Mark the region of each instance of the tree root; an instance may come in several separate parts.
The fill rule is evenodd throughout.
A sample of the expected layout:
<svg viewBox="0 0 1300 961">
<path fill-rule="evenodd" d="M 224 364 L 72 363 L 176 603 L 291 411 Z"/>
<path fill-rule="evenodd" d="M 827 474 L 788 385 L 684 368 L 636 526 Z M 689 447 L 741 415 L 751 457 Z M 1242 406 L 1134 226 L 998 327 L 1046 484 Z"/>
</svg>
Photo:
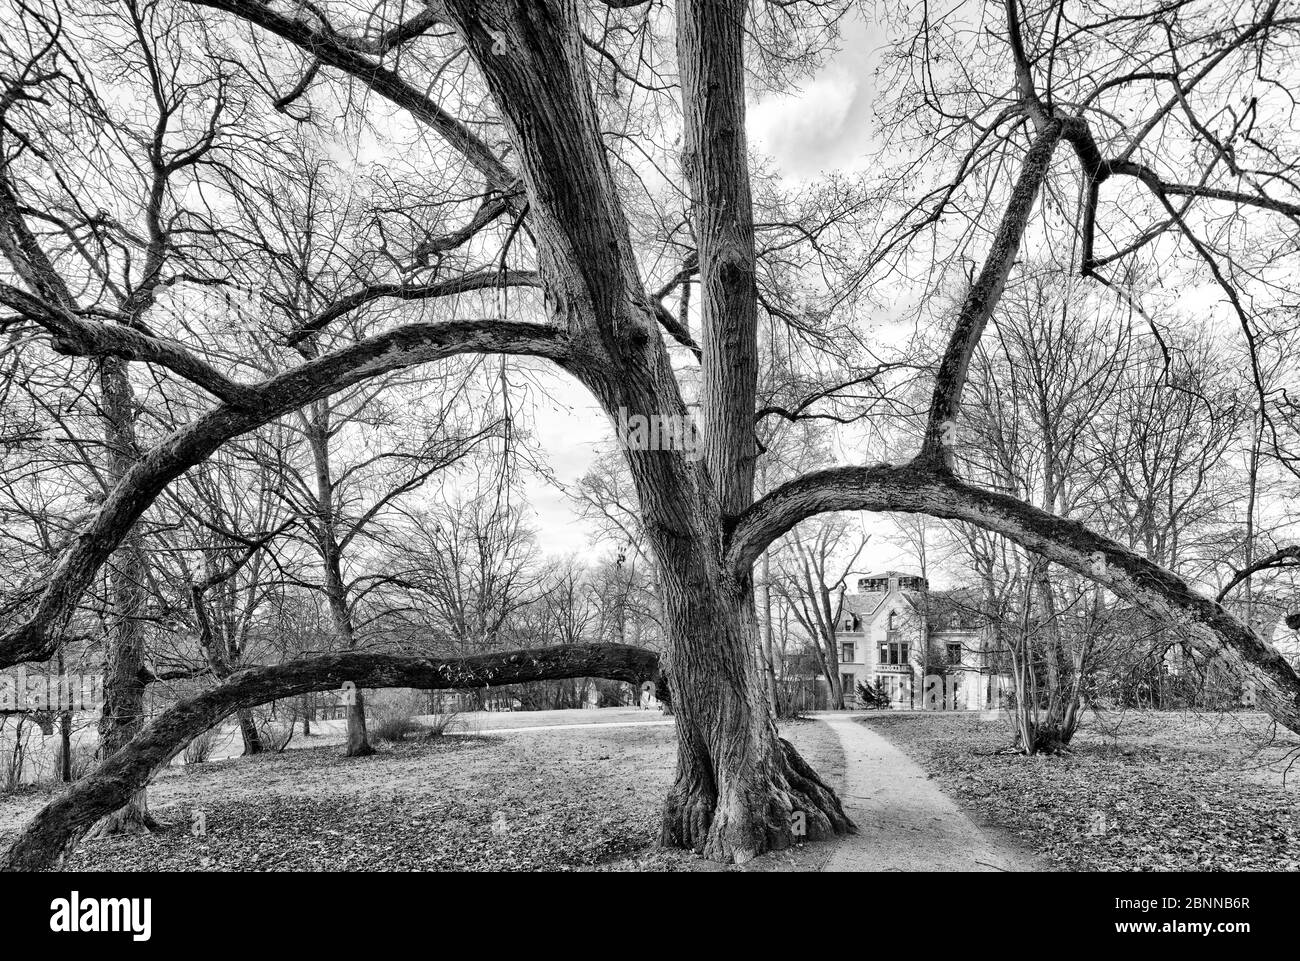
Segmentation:
<svg viewBox="0 0 1300 961">
<path fill-rule="evenodd" d="M 769 851 L 782 850 L 802 841 L 828 840 L 856 831 L 837 797 L 787 740 L 778 739 L 780 753 L 775 771 L 757 772 L 736 784 L 725 784 L 719 793 L 700 781 L 685 783 L 680 779 L 671 792 L 664 809 L 660 844 L 665 847 L 687 848 L 718 862 L 743 864 Z"/>
</svg>

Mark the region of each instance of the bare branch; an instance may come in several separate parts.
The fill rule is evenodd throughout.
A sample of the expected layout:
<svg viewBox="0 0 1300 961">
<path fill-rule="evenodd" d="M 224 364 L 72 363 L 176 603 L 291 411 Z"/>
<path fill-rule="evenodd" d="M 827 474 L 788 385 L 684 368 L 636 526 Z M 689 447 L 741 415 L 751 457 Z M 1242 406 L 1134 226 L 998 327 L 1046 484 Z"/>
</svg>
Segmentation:
<svg viewBox="0 0 1300 961">
<path fill-rule="evenodd" d="M 1004 536 L 1047 559 L 1084 576 L 1190 630 L 1192 637 L 1209 653 L 1221 655 L 1242 679 L 1252 679 L 1266 709 L 1289 729 L 1300 732 L 1300 678 L 1281 655 L 1217 603 L 1196 592 L 1181 578 L 1082 524 L 1044 512 L 1016 498 L 971 486 L 940 469 L 916 463 L 903 466 L 844 467 L 808 474 L 776 489 L 743 513 L 733 530 L 726 553 L 733 577 L 747 578 L 751 566 L 767 546 L 803 519 L 825 512 L 856 510 L 905 512 L 967 522 Z"/>
</svg>

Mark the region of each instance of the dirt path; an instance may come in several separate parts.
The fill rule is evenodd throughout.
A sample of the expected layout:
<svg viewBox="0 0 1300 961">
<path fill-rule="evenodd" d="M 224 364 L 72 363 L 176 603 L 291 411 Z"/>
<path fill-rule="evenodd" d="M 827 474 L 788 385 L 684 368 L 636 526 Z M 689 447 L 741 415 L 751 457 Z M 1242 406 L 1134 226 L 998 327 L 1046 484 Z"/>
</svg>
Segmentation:
<svg viewBox="0 0 1300 961">
<path fill-rule="evenodd" d="M 525 733 L 536 730 L 566 730 L 590 727 L 628 727 L 646 724 L 664 726 L 672 725 L 674 721 L 663 716 L 660 711 L 629 707 L 616 708 L 537 711 L 529 712 L 468 712 L 457 715 L 445 733 L 455 735 L 465 735 Z M 311 722 L 312 736 L 308 739 L 298 735 L 287 745 L 290 750 L 342 744 L 346 738 L 346 722 L 342 720 L 319 720 Z M 222 727 L 209 760 L 216 761 L 240 757 L 243 753 L 243 745 L 238 726 L 232 723 Z M 441 719 L 428 715 L 417 715 L 412 720 L 430 725 Z"/>
<path fill-rule="evenodd" d="M 1021 851 L 990 836 L 973 823 L 924 771 L 881 735 L 856 722 L 852 714 L 818 716 L 839 736 L 845 756 L 844 789 L 841 796 L 847 811 L 858 826 L 859 833 L 842 841 L 823 869 L 829 871 L 1032 871 L 1038 867 Z"/>
</svg>

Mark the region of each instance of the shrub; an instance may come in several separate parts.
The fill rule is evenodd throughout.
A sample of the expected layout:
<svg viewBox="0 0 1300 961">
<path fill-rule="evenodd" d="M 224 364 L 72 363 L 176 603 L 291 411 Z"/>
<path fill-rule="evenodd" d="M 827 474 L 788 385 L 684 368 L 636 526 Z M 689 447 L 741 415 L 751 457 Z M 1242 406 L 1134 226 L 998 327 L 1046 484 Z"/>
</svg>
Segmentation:
<svg viewBox="0 0 1300 961">
<path fill-rule="evenodd" d="M 388 710 L 373 711 L 367 723 L 367 731 L 371 740 L 392 743 L 400 742 L 424 730 L 424 726 L 409 716 Z"/>
<path fill-rule="evenodd" d="M 868 685 L 865 681 L 859 681 L 857 685 L 857 697 L 862 701 L 864 706 L 870 709 L 889 708 L 889 698 L 883 689 L 883 682 L 878 679 L 877 686 Z"/>
<path fill-rule="evenodd" d="M 429 707 L 429 699 L 426 693 L 402 689 L 376 692 L 367 698 L 367 734 L 373 742 L 397 743 L 428 732 L 437 737 L 445 732 L 455 713 L 433 714 L 433 725 L 439 729 L 435 732 L 414 718 Z"/>
<path fill-rule="evenodd" d="M 294 736 L 294 726 L 292 722 L 284 723 L 268 720 L 259 725 L 259 735 L 264 750 L 269 752 L 280 753 L 284 751 Z"/>
<path fill-rule="evenodd" d="M 0 744 L 4 749 L 0 758 L 0 794 L 14 793 L 20 789 L 23 784 L 27 758 L 27 739 L 25 735 L 27 719 L 19 713 L 12 736 L 12 743 L 7 745 L 1 737 Z M 6 733 L 4 729 L 9 719 L 7 715 L 0 715 L 0 736 Z"/>
<path fill-rule="evenodd" d="M 183 759 L 186 766 L 206 763 L 210 758 L 216 746 L 219 732 L 215 729 L 208 729 L 190 741 L 183 750 Z"/>
<path fill-rule="evenodd" d="M 89 745 L 81 744 L 73 744 L 71 749 L 70 772 L 72 782 L 77 782 L 93 770 L 97 763 L 95 747 Z M 56 742 L 54 754 L 54 776 L 56 780 L 61 779 L 63 746 L 61 739 Z"/>
<path fill-rule="evenodd" d="M 451 731 L 453 727 L 460 726 L 462 720 L 458 712 L 447 712 L 430 715 L 421 726 L 425 737 L 431 739 L 444 736 Z"/>
</svg>

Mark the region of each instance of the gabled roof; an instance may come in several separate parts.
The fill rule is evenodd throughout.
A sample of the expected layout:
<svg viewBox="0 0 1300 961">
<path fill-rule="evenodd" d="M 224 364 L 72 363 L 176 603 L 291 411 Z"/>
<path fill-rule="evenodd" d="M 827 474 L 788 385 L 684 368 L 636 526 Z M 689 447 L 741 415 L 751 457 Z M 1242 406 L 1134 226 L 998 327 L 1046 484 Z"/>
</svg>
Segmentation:
<svg viewBox="0 0 1300 961">
<path fill-rule="evenodd" d="M 889 592 L 871 592 L 869 593 L 849 593 L 844 596 L 844 610 L 864 618 L 868 620 L 887 596 Z"/>
<path fill-rule="evenodd" d="M 920 593 L 912 590 L 897 590 L 890 592 L 863 592 L 846 594 L 844 598 L 844 610 L 857 615 L 867 622 L 872 620 L 882 607 L 886 599 L 892 596 L 902 599 L 915 613 L 920 610 Z"/>
</svg>

